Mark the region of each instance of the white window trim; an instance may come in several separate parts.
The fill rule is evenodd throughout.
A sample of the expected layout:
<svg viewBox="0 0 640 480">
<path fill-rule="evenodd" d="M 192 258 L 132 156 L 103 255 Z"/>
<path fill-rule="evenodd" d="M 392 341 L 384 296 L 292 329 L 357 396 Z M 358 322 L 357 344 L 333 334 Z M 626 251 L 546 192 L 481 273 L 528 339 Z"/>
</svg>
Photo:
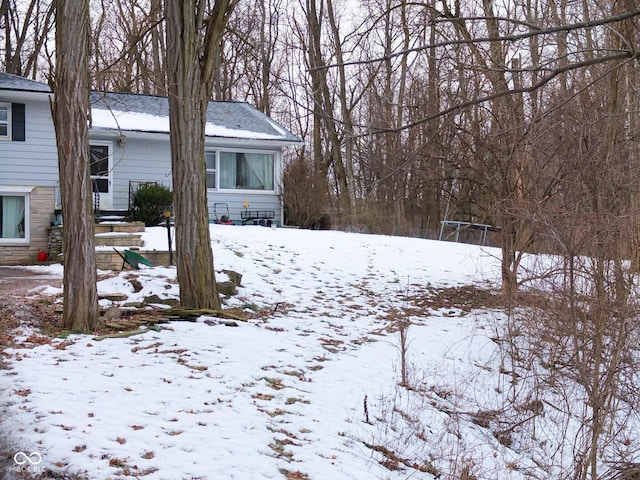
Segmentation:
<svg viewBox="0 0 640 480">
<path fill-rule="evenodd" d="M 12 141 L 12 110 L 11 103 L 7 102 L 0 102 L 0 107 L 7 107 L 7 122 L 6 120 L 7 128 L 7 136 L 0 135 L 0 141 Z"/>
<path fill-rule="evenodd" d="M 30 200 L 30 195 L 35 187 L 22 187 L 0 186 L 0 196 L 22 196 L 25 200 L 25 238 L 0 238 L 0 246 L 21 245 L 28 245 L 30 242 L 30 225 L 31 221 Z"/>
<path fill-rule="evenodd" d="M 215 176 L 215 187 L 207 187 L 207 190 L 210 191 L 219 190 L 219 177 L 218 173 L 219 167 L 219 149 L 212 149 L 206 148 L 205 153 L 205 178 L 211 171 Z M 206 154 L 214 154 L 215 158 L 215 165 L 213 169 L 206 168 Z"/>
<path fill-rule="evenodd" d="M 114 146 L 112 141 L 93 140 L 89 140 L 89 149 L 91 146 L 102 147 L 107 147 L 108 151 L 108 172 L 107 177 L 108 185 L 107 202 L 110 209 L 113 205 L 113 181 L 114 159 Z"/>
<path fill-rule="evenodd" d="M 234 148 L 221 148 L 216 150 L 216 187 L 219 192 L 228 193 L 233 193 L 257 195 L 272 195 L 278 192 L 279 171 L 280 152 L 272 150 L 265 150 Z M 220 171 L 220 153 L 251 153 L 273 155 L 274 159 L 274 188 L 269 190 L 243 189 L 235 189 L 221 188 L 219 183 L 221 178 Z"/>
</svg>

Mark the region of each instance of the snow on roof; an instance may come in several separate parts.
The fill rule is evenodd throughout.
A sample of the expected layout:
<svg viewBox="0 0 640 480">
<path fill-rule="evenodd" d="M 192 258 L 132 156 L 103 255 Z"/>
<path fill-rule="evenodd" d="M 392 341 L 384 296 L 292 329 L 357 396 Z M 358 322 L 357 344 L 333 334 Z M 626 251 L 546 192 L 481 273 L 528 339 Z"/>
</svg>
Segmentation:
<svg viewBox="0 0 640 480">
<path fill-rule="evenodd" d="M 141 131 L 159 133 L 169 133 L 169 118 L 165 116 L 153 115 L 145 113 L 98 109 L 93 108 L 92 111 L 92 127 L 136 131 Z M 268 134 L 240 129 L 233 129 L 209 122 L 207 122 L 205 132 L 206 136 L 260 139 L 283 140 L 286 134 L 281 133 L 275 134 Z"/>
<path fill-rule="evenodd" d="M 166 97 L 125 93 L 103 92 L 91 92 L 92 114 L 92 127 L 146 132 L 169 133 L 169 114 L 168 101 Z M 211 101 L 207 110 L 205 135 L 216 137 L 273 140 L 297 143 L 301 140 L 266 115 L 244 102 Z"/>
</svg>

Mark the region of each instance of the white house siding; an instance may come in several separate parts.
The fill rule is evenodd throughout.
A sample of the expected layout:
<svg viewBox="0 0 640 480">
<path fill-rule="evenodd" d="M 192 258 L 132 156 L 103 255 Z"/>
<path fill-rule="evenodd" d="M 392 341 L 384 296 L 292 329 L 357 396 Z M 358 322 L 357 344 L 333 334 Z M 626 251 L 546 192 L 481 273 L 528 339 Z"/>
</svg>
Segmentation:
<svg viewBox="0 0 640 480">
<path fill-rule="evenodd" d="M 170 160 L 170 149 L 168 139 L 156 138 L 127 138 L 122 147 L 115 132 L 111 134 L 90 134 L 90 142 L 105 143 L 110 144 L 113 174 L 111 179 L 112 209 L 126 211 L 129 207 L 129 182 L 155 182 L 171 188 L 172 182 Z"/>
<path fill-rule="evenodd" d="M 267 145 L 259 148 L 245 148 L 244 152 L 274 153 L 274 167 L 275 191 L 227 190 L 208 190 L 208 201 L 209 217 L 211 221 L 215 220 L 214 203 L 224 203 L 228 207 L 231 220 L 236 224 L 242 224 L 241 212 L 245 210 L 245 201 L 249 205 L 247 210 L 273 211 L 275 215 L 272 223 L 281 225 L 283 218 L 282 206 L 278 192 L 282 169 L 282 153 L 280 148 L 269 149 Z M 241 145 L 231 147 L 212 144 L 207 144 L 207 150 L 226 151 L 238 151 Z M 217 216 L 226 215 L 224 207 L 218 209 Z"/>
<path fill-rule="evenodd" d="M 273 194 L 261 194 L 246 192 L 233 192 L 233 193 L 208 190 L 208 200 L 209 216 L 212 221 L 214 220 L 214 203 L 224 203 L 228 206 L 230 217 L 234 224 L 242 224 L 241 214 L 245 209 L 244 204 L 246 199 L 249 205 L 248 209 L 252 211 L 256 210 L 265 211 L 265 210 L 274 211 L 275 215 L 273 223 L 277 225 L 281 225 L 282 213 L 279 197 Z M 217 216 L 226 215 L 226 211 L 223 207 L 217 209 Z M 251 221 L 246 224 L 252 224 Z"/>
<path fill-rule="evenodd" d="M 111 142 L 112 159 L 114 172 L 112 178 L 112 205 L 114 210 L 127 210 L 129 205 L 129 188 L 130 182 L 155 182 L 172 188 L 170 149 L 168 139 L 150 135 L 146 138 L 142 135 L 126 138 L 122 148 L 115 134 L 93 133 L 90 141 L 103 143 Z M 244 201 L 249 201 L 249 210 L 273 210 L 275 214 L 274 223 L 281 224 L 282 212 L 279 196 L 273 192 L 233 191 L 229 190 L 208 190 L 208 204 L 210 221 L 215 221 L 214 208 L 214 203 L 226 203 L 229 207 L 231 219 L 237 224 L 241 223 L 241 212 L 244 208 Z M 260 152 L 273 152 L 275 156 L 275 178 L 280 179 L 281 150 L 264 148 Z M 214 144 L 207 144 L 207 150 L 224 150 L 229 147 L 221 147 Z M 234 149 L 242 148 L 241 145 L 234 145 Z M 253 151 L 249 147 L 245 151 Z"/>
<path fill-rule="evenodd" d="M 25 127 L 25 142 L 0 140 L 0 186 L 58 186 L 58 168 L 55 135 L 48 97 L 45 93 L 39 95 L 39 101 L 17 99 L 14 91 L 9 98 L 6 91 L 0 91 L 0 102 L 15 103 L 24 103 L 26 120 Z M 53 211 L 53 201 L 51 207 Z"/>
<path fill-rule="evenodd" d="M 28 194 L 29 216 L 29 242 L 25 244 L 6 242 L 0 243 L 0 264 L 11 265 L 36 262 L 40 251 L 48 251 L 48 228 L 54 219 L 55 199 L 55 192 L 58 185 L 58 167 L 55 134 L 52 120 L 48 94 L 0 91 L 0 102 L 25 104 L 25 141 L 0 140 L 0 192 L 22 187 L 32 188 Z"/>
</svg>

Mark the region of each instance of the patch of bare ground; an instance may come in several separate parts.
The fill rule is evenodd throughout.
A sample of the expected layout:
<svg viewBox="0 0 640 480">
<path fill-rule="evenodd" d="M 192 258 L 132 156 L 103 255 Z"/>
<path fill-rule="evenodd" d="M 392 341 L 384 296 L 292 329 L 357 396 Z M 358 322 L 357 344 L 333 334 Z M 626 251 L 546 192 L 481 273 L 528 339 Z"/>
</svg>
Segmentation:
<svg viewBox="0 0 640 480">
<path fill-rule="evenodd" d="M 429 287 L 421 291 L 404 295 L 403 300 L 408 303 L 410 310 L 406 313 L 416 314 L 416 310 L 421 311 L 426 314 L 434 310 L 448 310 L 455 311 L 459 314 L 466 314 L 473 310 L 484 309 L 503 309 L 510 307 L 536 308 L 549 301 L 548 293 L 541 291 L 529 290 L 518 292 L 517 296 L 509 302 L 505 299 L 501 292 L 493 289 L 483 288 L 473 285 L 458 286 L 437 288 Z"/>
<path fill-rule="evenodd" d="M 52 318 L 53 312 L 50 314 L 43 312 L 44 306 L 42 302 L 24 297 L 18 296 L 2 296 L 0 299 L 0 368 L 7 368 L 7 363 L 5 349 L 11 347 L 15 347 L 15 337 L 26 327 L 32 327 L 41 328 L 48 318 Z"/>
<path fill-rule="evenodd" d="M 46 335 L 54 335 L 60 331 L 60 315 L 56 314 L 55 309 L 55 304 L 50 300 L 46 298 L 33 297 L 27 296 L 14 295 L 0 297 L 0 349 L 15 346 L 15 341 L 16 335 L 24 333 L 24 329 L 32 329 L 41 331 Z"/>
<path fill-rule="evenodd" d="M 8 267 L 0 266 L 0 297 L 20 296 L 37 294 L 38 291 L 48 286 L 60 286 L 62 282 L 62 278 L 58 275 L 37 272 L 27 268 L 17 267 Z"/>
<path fill-rule="evenodd" d="M 490 309 L 503 308 L 505 305 L 503 298 L 500 293 L 490 289 L 482 288 L 472 285 L 457 286 L 438 288 L 428 288 L 423 291 L 413 294 L 406 295 L 405 300 L 410 304 L 413 309 L 427 310 L 456 309 L 466 313 L 476 309 Z"/>
</svg>

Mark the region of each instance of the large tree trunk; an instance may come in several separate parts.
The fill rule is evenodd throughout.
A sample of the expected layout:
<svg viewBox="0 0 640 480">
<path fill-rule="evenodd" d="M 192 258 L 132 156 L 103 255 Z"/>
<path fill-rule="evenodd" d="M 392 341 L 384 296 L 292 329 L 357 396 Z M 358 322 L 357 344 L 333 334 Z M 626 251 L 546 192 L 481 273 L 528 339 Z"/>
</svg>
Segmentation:
<svg viewBox="0 0 640 480">
<path fill-rule="evenodd" d="M 53 83 L 54 94 L 53 113 L 57 142 L 62 208 L 64 219 L 63 249 L 64 255 L 64 295 L 63 328 L 78 329 L 89 332 L 94 329 L 99 319 L 99 311 L 96 282 L 95 244 L 89 160 L 88 125 L 89 103 L 88 50 L 89 44 L 89 0 L 59 0 L 57 4 L 56 21 L 56 71 Z"/>
<path fill-rule="evenodd" d="M 205 309 L 220 309 L 220 300 L 215 278 L 209 229 L 204 148 L 205 120 L 217 51 L 229 8 L 229 0 L 218 0 L 208 18 L 204 19 L 204 2 L 168 0 L 166 4 L 167 56 L 172 168 L 176 225 L 176 259 L 181 305 L 186 308 Z M 206 24 L 206 32 L 203 40 L 200 35 Z"/>
<path fill-rule="evenodd" d="M 175 92 L 177 83 L 171 80 L 169 90 L 172 168 L 174 196 L 174 210 L 176 225 L 176 259 L 181 305 L 187 308 L 203 308 L 220 309 L 220 302 L 215 279 L 208 218 L 206 188 L 206 175 L 204 155 L 204 133 L 201 103 L 199 97 L 186 95 L 182 92 Z M 183 71 L 182 76 L 189 77 L 189 71 Z"/>
</svg>

